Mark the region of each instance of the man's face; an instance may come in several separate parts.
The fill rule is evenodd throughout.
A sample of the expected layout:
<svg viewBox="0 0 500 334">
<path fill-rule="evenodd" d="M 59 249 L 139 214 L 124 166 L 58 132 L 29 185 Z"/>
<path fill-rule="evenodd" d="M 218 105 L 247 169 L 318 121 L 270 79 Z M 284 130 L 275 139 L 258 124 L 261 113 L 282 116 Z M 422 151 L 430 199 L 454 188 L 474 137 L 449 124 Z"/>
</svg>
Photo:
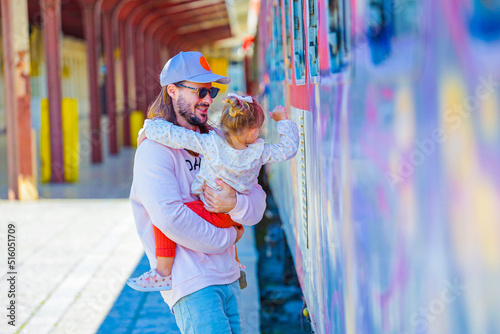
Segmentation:
<svg viewBox="0 0 500 334">
<path fill-rule="evenodd" d="M 203 125 L 208 121 L 208 109 L 213 101 L 209 94 L 200 99 L 197 90 L 195 90 L 183 87 L 177 87 L 178 91 L 178 96 L 174 103 L 175 110 L 178 116 L 184 118 L 189 124 L 194 126 Z M 202 88 L 204 87 L 208 89 L 212 87 L 211 83 L 196 83 L 187 81 L 182 85 L 194 88 Z"/>
</svg>

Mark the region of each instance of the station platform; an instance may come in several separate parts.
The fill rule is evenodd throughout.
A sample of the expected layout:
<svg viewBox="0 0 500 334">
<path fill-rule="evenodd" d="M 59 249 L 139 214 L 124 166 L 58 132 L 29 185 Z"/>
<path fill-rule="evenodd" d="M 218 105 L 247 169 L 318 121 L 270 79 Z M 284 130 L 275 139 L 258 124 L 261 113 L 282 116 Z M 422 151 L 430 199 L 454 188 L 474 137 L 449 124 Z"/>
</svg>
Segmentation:
<svg viewBox="0 0 500 334">
<path fill-rule="evenodd" d="M 128 197 L 132 176 L 134 149 L 122 149 L 118 156 L 105 156 L 103 164 L 90 165 L 88 157 L 82 157 L 80 169 L 80 182 L 73 184 L 39 184 L 40 200 L 24 202 L 7 201 L 6 159 L 0 159 L 0 250 L 6 250 L 6 232 L 9 222 L 16 225 L 16 318 L 15 327 L 8 325 L 6 316 L 0 323 L 0 333 L 104 333 L 179 333 L 174 317 L 158 292 L 146 293 L 138 292 L 125 285 L 126 280 L 149 269 L 149 265 L 136 232 Z M 238 246 L 240 258 L 247 268 L 248 288 L 242 291 L 247 333 L 260 333 L 260 299 L 256 272 L 257 264 L 257 254 L 253 228 L 248 228 Z M 0 264 L 0 294 L 7 295 L 7 264 L 3 260 Z M 0 138 L 0 157 L 5 157 L 5 133 Z M 2 297 L 1 306 L 5 311 L 8 301 Z"/>
</svg>

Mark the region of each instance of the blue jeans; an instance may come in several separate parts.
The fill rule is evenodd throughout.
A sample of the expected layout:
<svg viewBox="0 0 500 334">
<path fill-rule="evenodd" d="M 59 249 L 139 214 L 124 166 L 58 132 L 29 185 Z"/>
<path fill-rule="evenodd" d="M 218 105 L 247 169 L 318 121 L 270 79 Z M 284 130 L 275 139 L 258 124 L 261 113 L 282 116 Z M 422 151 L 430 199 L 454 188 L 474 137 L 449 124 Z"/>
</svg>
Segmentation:
<svg viewBox="0 0 500 334">
<path fill-rule="evenodd" d="M 173 306 L 173 310 L 177 324 L 183 334 L 239 334 L 244 333 L 243 322 L 243 312 L 241 296 L 241 292 L 238 280 L 230 284 L 209 286 L 193 293 L 182 298 Z"/>
</svg>

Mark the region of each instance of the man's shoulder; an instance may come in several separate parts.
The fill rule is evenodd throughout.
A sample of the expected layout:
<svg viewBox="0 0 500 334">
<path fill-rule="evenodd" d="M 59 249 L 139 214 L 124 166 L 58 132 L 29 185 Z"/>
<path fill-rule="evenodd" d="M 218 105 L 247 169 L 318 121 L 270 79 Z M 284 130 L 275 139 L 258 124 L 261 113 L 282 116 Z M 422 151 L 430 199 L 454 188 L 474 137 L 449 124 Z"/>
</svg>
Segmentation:
<svg viewBox="0 0 500 334">
<path fill-rule="evenodd" d="M 179 149 L 174 149 L 149 139 L 145 139 L 138 148 L 137 146 L 136 154 L 143 154 L 158 153 L 159 151 L 164 152 L 168 154 L 174 154 L 178 153 Z"/>
<path fill-rule="evenodd" d="M 171 161 L 176 160 L 182 156 L 182 150 L 174 149 L 160 144 L 152 140 L 145 139 L 137 149 L 135 155 L 135 161 L 136 165 L 139 161 L 147 161 L 149 162 L 154 161 Z"/>
</svg>

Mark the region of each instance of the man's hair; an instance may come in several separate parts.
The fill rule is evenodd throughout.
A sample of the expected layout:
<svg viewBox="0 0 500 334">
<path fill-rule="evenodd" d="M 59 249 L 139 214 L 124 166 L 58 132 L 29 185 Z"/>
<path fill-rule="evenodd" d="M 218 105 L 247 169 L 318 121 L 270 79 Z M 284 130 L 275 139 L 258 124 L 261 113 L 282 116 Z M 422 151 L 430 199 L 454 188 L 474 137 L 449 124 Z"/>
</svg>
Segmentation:
<svg viewBox="0 0 500 334">
<path fill-rule="evenodd" d="M 152 119 L 155 117 L 160 117 L 178 126 L 177 119 L 175 112 L 172 99 L 167 90 L 168 85 L 163 87 L 162 87 L 160 92 L 155 99 L 150 105 L 148 109 L 147 116 L 148 119 Z M 211 128 L 206 124 L 202 125 L 197 125 L 201 133 L 208 133 Z M 173 85 L 184 83 L 182 82 L 178 82 Z"/>
</svg>

